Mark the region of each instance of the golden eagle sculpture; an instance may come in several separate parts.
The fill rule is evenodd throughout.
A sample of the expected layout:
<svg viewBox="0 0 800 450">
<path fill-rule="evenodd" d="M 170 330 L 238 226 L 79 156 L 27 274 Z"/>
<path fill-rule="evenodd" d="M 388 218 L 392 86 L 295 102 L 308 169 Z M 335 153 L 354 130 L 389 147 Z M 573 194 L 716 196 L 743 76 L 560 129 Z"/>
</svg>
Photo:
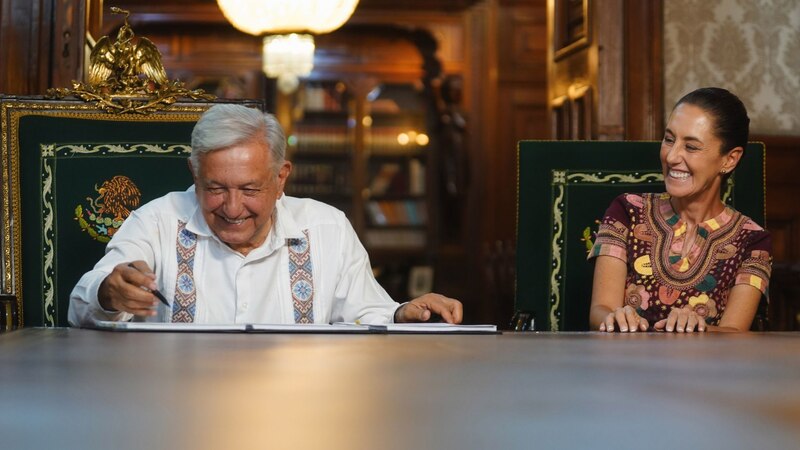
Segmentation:
<svg viewBox="0 0 800 450">
<path fill-rule="evenodd" d="M 161 54 L 155 45 L 148 39 L 144 37 L 139 38 L 137 43 L 133 43 L 134 33 L 128 22 L 129 12 L 112 6 L 112 13 L 125 13 L 125 22 L 118 32 L 116 41 L 112 42 L 108 36 L 103 36 L 96 44 L 91 53 L 88 77 L 88 84 L 98 86 L 119 83 L 126 87 L 139 88 L 142 81 L 151 80 L 159 85 L 167 83 L 168 79 L 161 60 Z"/>
<path fill-rule="evenodd" d="M 75 96 L 87 101 L 95 101 L 100 108 L 113 113 L 148 113 L 160 110 L 176 102 L 179 97 L 186 97 L 195 100 L 212 100 L 216 97 L 201 90 L 187 90 L 181 81 L 170 81 L 167 77 L 158 48 L 148 38 L 140 37 L 134 40 L 135 35 L 128 22 L 130 12 L 116 7 L 111 7 L 112 14 L 125 14 L 124 23 L 120 29 L 114 42 L 107 35 L 99 39 L 91 52 L 86 84 L 73 81 L 72 89 L 60 88 L 48 90 L 48 96 L 62 98 L 68 96 Z"/>
</svg>

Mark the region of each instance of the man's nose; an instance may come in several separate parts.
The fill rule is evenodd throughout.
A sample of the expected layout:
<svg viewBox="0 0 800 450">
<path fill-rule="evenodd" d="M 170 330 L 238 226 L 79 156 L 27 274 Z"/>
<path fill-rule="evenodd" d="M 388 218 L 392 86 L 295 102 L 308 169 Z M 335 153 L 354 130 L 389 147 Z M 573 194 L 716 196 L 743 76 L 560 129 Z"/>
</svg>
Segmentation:
<svg viewBox="0 0 800 450">
<path fill-rule="evenodd" d="M 243 206 L 242 195 L 241 191 L 237 189 L 229 189 L 226 194 L 223 205 L 223 210 L 225 214 L 228 218 L 236 218 L 241 214 Z"/>
</svg>

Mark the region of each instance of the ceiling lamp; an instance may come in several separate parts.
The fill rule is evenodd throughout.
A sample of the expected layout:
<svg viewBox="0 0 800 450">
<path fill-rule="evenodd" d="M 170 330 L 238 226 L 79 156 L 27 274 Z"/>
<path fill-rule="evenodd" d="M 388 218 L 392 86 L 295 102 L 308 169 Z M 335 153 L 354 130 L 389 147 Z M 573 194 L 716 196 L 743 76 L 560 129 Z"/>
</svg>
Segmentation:
<svg viewBox="0 0 800 450">
<path fill-rule="evenodd" d="M 227 20 L 235 27 L 244 32 L 255 35 L 265 35 L 263 46 L 263 69 L 267 76 L 278 79 L 278 88 L 285 93 L 292 92 L 299 84 L 298 77 L 308 76 L 313 68 L 314 41 L 312 34 L 328 33 L 340 27 L 350 18 L 359 0 L 216 0 Z"/>
</svg>

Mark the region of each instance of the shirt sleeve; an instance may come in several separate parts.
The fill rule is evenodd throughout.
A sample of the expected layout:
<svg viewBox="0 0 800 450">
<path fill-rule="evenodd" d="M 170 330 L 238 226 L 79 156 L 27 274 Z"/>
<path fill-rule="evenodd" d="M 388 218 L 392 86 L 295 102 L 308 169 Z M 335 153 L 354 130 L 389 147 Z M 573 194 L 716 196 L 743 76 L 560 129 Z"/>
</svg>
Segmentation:
<svg viewBox="0 0 800 450">
<path fill-rule="evenodd" d="M 599 226 L 595 242 L 591 250 L 588 255 L 587 259 L 591 259 L 599 256 L 611 256 L 619 259 L 627 263 L 628 259 L 627 237 L 631 226 L 631 219 L 628 213 L 629 203 L 626 199 L 627 194 L 622 194 L 614 199 L 606 211 L 603 219 Z"/>
<path fill-rule="evenodd" d="M 99 303 L 97 295 L 100 285 L 118 264 L 139 260 L 145 261 L 152 269 L 156 256 L 152 239 L 157 239 L 158 233 L 157 227 L 135 210 L 124 222 L 107 246 L 106 253 L 92 270 L 83 275 L 70 294 L 68 317 L 69 324 L 76 327 L 92 326 L 96 321 L 128 321 L 133 318 L 133 314 L 117 311 L 108 311 L 103 309 Z"/>
<path fill-rule="evenodd" d="M 736 274 L 734 285 L 744 284 L 752 286 L 760 290 L 762 294 L 766 294 L 771 273 L 772 251 L 771 242 L 771 238 L 768 231 L 761 230 L 754 233 L 745 250 L 745 256 Z"/>
<path fill-rule="evenodd" d="M 347 322 L 357 322 L 367 324 L 382 324 L 392 322 L 396 310 L 400 305 L 393 300 L 380 285 L 374 277 L 367 252 L 359 240 L 349 221 L 343 217 L 341 238 L 343 243 L 342 252 L 341 274 L 334 293 L 335 298 L 331 318 L 332 322 L 342 321 Z"/>
</svg>

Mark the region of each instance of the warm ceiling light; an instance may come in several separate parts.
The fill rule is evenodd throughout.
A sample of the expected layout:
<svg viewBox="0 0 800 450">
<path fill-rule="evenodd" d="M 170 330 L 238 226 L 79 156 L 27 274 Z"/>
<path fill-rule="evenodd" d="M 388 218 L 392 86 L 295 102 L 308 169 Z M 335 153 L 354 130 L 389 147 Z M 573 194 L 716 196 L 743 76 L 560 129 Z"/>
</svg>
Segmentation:
<svg viewBox="0 0 800 450">
<path fill-rule="evenodd" d="M 295 32 L 304 32 L 317 34 L 328 33 L 342 26 L 353 13 L 359 0 L 217 0 L 218 5 L 227 19 L 238 29 L 244 32 L 255 35 L 270 34 L 283 34 Z"/>
<path fill-rule="evenodd" d="M 216 0 L 227 20 L 235 27 L 244 32 L 255 35 L 267 35 L 264 39 L 264 70 L 267 76 L 278 78 L 278 87 L 284 92 L 291 92 L 298 84 L 298 77 L 307 76 L 313 68 L 313 55 L 314 47 L 313 38 L 309 33 L 319 34 L 330 32 L 340 27 L 350 18 L 359 0 Z"/>
<path fill-rule="evenodd" d="M 304 77 L 309 75 L 313 69 L 313 60 L 315 47 L 313 37 L 307 34 L 297 34 L 293 33 L 286 35 L 274 35 L 266 36 L 263 41 L 263 70 L 269 78 L 277 78 L 277 86 L 282 92 L 289 93 L 294 91 L 299 83 L 298 77 Z"/>
</svg>

